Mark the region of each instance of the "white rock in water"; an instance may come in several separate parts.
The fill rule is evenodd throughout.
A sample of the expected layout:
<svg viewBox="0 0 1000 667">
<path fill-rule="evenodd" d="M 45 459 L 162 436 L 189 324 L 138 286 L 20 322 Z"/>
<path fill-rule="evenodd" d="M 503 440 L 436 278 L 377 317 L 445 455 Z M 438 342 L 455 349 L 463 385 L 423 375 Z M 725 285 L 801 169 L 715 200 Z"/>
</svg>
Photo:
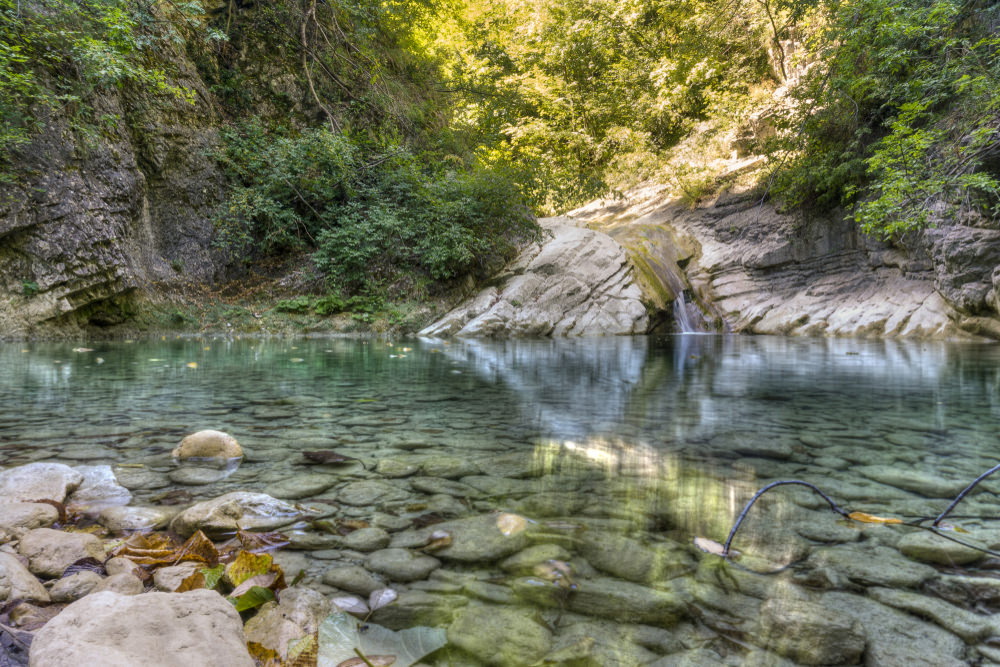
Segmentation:
<svg viewBox="0 0 1000 667">
<path fill-rule="evenodd" d="M 174 457 L 179 459 L 198 458 L 218 458 L 229 459 L 243 456 L 243 450 L 235 438 L 224 432 L 212 430 L 203 430 L 185 437 L 172 453 Z"/>
<path fill-rule="evenodd" d="M 83 475 L 83 481 L 80 487 L 71 493 L 67 499 L 67 503 L 94 513 L 108 507 L 126 505 L 131 501 L 132 496 L 128 489 L 118 483 L 110 465 L 95 465 L 93 466 L 77 466 L 73 469 Z"/>
<path fill-rule="evenodd" d="M 211 534 L 228 533 L 236 530 L 237 525 L 244 530 L 270 530 L 293 522 L 303 514 L 295 506 L 262 493 L 240 492 L 227 493 L 215 499 L 198 503 L 175 517 L 171 523 L 171 529 L 186 538 L 198 530 Z"/>
<path fill-rule="evenodd" d="M 226 599 L 214 591 L 196 590 L 180 594 L 155 592 L 131 596 L 108 592 L 94 593 L 70 605 L 35 634 L 31 647 L 29 666 L 34 667 L 94 667 L 131 667 L 154 664 L 160 667 L 253 667 L 254 663 L 246 648 L 240 616 Z"/>
<path fill-rule="evenodd" d="M 0 472 L 0 501 L 28 501 L 44 499 L 64 502 L 67 495 L 81 485 L 84 479 L 82 474 L 63 464 L 53 463 L 33 463 Z"/>
</svg>

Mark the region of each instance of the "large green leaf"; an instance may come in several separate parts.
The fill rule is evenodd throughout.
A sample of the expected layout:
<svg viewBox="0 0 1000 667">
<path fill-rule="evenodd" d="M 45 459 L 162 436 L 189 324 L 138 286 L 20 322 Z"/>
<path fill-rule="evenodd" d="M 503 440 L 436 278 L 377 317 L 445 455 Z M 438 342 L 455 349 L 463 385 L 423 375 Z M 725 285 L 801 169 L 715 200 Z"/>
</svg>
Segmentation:
<svg viewBox="0 0 1000 667">
<path fill-rule="evenodd" d="M 334 613 L 327 617 L 319 628 L 319 654 L 318 667 L 336 667 L 343 662 L 359 657 L 356 649 L 364 655 L 396 656 L 393 667 L 410 667 L 426 655 L 444 646 L 447 640 L 445 630 L 420 626 L 396 632 L 372 623 L 362 623 L 345 613 Z"/>
</svg>

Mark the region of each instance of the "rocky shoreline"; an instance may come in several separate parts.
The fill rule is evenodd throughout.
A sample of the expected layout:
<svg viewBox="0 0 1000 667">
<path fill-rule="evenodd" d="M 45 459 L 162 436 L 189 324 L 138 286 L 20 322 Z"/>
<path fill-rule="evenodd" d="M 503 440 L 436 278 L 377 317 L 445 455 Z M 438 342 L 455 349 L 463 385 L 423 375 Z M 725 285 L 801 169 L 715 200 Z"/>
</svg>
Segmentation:
<svg viewBox="0 0 1000 667">
<path fill-rule="evenodd" d="M 667 526 L 685 499 L 677 490 L 664 494 L 670 471 L 625 466 L 616 470 L 618 496 L 591 498 L 595 483 L 608 484 L 601 469 L 562 460 L 558 490 L 548 481 L 554 474 L 527 457 L 489 451 L 467 461 L 420 449 L 381 458 L 373 469 L 350 457 L 331 458 L 265 493 L 239 489 L 196 502 L 180 488 L 160 496 L 183 505 L 132 504 L 132 492 L 145 493 L 193 463 L 181 461 L 168 472 L 140 466 L 68 465 L 38 462 L 0 471 L 0 616 L 7 654 L 17 656 L 17 641 L 30 647 L 30 665 L 123 665 L 146 663 L 161 665 L 254 665 L 247 645 L 264 647 L 284 659 L 292 642 L 315 634 L 327 616 L 341 608 L 391 630 L 430 625 L 446 632 L 448 645 L 426 658 L 431 665 L 783 665 L 802 664 L 931 665 L 994 664 L 1000 657 L 992 642 L 1000 633 L 1000 580 L 991 574 L 1000 561 L 921 531 L 883 526 L 837 524 L 808 493 L 793 494 L 797 520 L 746 538 L 743 546 L 754 555 L 736 566 L 695 549 L 679 530 L 651 530 L 653 522 Z M 167 528 L 183 538 L 201 531 L 217 540 L 236 529 L 282 532 L 290 543 L 272 556 L 290 578 L 301 571 L 301 580 L 247 617 L 215 590 L 174 591 L 200 567 L 192 561 L 158 569 L 144 582 L 136 562 L 109 556 L 130 532 Z M 956 486 L 938 478 L 870 467 L 860 471 L 900 503 L 947 496 Z M 97 519 L 89 529 L 63 525 L 58 504 Z M 761 559 L 795 564 L 772 577 L 750 573 Z M 969 540 L 994 549 L 1000 535 L 978 529 Z M 370 612 L 363 599 L 388 589 L 391 602 Z M 832 492 L 840 497 L 871 493 L 830 481 Z M 794 449 L 770 453 L 778 467 L 793 465 Z M 211 481 L 188 478 L 189 489 L 212 489 Z M 87 558 L 101 566 L 81 571 L 72 567 Z M 646 513 L 635 515 L 626 506 L 641 501 Z M 211 469 L 203 456 L 194 458 L 194 469 Z"/>
</svg>

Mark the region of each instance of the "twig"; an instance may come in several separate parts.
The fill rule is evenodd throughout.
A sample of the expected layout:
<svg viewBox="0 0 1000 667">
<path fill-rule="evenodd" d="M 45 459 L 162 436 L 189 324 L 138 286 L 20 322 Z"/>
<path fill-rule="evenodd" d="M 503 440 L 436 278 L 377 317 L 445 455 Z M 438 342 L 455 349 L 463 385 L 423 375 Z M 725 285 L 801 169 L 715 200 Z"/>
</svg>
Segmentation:
<svg viewBox="0 0 1000 667">
<path fill-rule="evenodd" d="M 956 507 L 967 494 L 971 492 L 973 488 L 986 478 L 999 470 L 1000 470 L 1000 464 L 983 473 L 964 489 L 940 515 L 936 518 L 932 524 L 932 528 L 937 528 L 942 520 Z"/>
</svg>

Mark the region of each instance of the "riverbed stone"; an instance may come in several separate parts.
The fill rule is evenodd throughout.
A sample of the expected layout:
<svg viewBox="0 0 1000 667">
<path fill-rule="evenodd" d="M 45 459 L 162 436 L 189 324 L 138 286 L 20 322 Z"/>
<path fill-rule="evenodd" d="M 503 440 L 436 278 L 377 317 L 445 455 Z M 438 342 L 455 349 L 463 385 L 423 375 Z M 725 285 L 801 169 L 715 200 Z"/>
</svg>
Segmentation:
<svg viewBox="0 0 1000 667">
<path fill-rule="evenodd" d="M 379 480 L 362 480 L 346 484 L 339 492 L 337 498 L 343 504 L 360 507 L 375 507 L 390 502 L 399 501 L 407 498 L 409 494 L 398 486 Z"/>
<path fill-rule="evenodd" d="M 139 578 L 133 574 L 128 572 L 122 572 L 105 578 L 93 589 L 92 593 L 97 593 L 107 591 L 122 595 L 138 595 L 143 593 L 145 589 L 143 582 Z"/>
<path fill-rule="evenodd" d="M 68 533 L 47 528 L 40 528 L 24 533 L 19 544 L 19 553 L 29 559 L 29 569 L 37 575 L 52 578 L 61 576 L 66 568 L 78 560 L 86 558 L 94 558 L 102 562 L 105 557 L 105 550 L 100 540 L 93 535 L 86 533 Z"/>
<path fill-rule="evenodd" d="M 272 530 L 292 522 L 302 515 L 301 511 L 294 506 L 265 494 L 242 491 L 238 491 L 223 495 L 211 500 L 198 503 L 177 515 L 171 522 L 170 528 L 183 537 L 188 537 L 199 529 L 210 535 L 233 532 L 238 525 L 242 530 L 259 531 Z"/>
<path fill-rule="evenodd" d="M 66 503 L 89 513 L 95 513 L 107 507 L 121 506 L 126 505 L 131 501 L 132 495 L 128 489 L 118 483 L 110 465 L 96 465 L 92 466 L 75 466 L 75 470 L 83 475 L 83 481 L 81 485 L 69 494 Z"/>
<path fill-rule="evenodd" d="M 968 664 L 964 657 L 966 645 L 959 637 L 933 624 L 919 619 L 913 615 L 896 610 L 867 597 L 845 592 L 830 592 L 822 595 L 815 603 L 825 610 L 842 614 L 855 619 L 866 636 L 865 660 L 867 665 L 910 667 L 960 667 Z"/>
<path fill-rule="evenodd" d="M 489 665 L 502 667 L 535 664 L 550 650 L 552 637 L 551 632 L 532 618 L 531 613 L 507 607 L 470 605 L 459 612 L 446 633 L 449 643 L 468 652 Z"/>
<path fill-rule="evenodd" d="M 57 580 L 48 591 L 53 602 L 72 602 L 82 598 L 93 591 L 105 579 L 100 575 L 90 570 L 83 570 Z"/>
<path fill-rule="evenodd" d="M 50 594 L 38 580 L 16 556 L 8 553 L 0 552 L 0 600 L 19 599 L 49 602 Z"/>
<path fill-rule="evenodd" d="M 158 568 L 153 572 L 153 584 L 159 591 L 166 592 L 175 592 L 181 583 L 186 579 L 204 566 L 200 563 L 194 562 L 187 562 L 176 565 Z"/>
<path fill-rule="evenodd" d="M 94 593 L 70 605 L 35 634 L 30 653 L 30 667 L 94 667 L 131 667 L 149 663 L 152 658 L 161 667 L 253 667 L 254 662 L 247 651 L 240 616 L 225 598 L 214 591 L 196 590 L 182 594 L 154 592 L 142 595 L 128 596 L 110 592 Z"/>
<path fill-rule="evenodd" d="M 915 588 L 937 576 L 937 569 L 902 556 L 897 550 L 888 547 L 866 544 L 849 544 L 816 551 L 806 560 L 805 567 L 814 571 L 809 581 L 824 587 L 843 588 L 849 580 L 861 585 Z"/>
<path fill-rule="evenodd" d="M 0 500 L 7 502 L 28 501 L 45 499 L 64 502 L 68 494 L 80 486 L 85 481 L 82 474 L 66 465 L 55 463 L 31 463 L 25 465 L 0 471 Z"/>
<path fill-rule="evenodd" d="M 7 502 L 0 501 L 0 532 L 7 532 L 14 536 L 18 536 L 29 530 L 50 526 L 58 520 L 59 516 L 58 510 L 53 506 L 45 503 Z"/>
<path fill-rule="evenodd" d="M 851 617 L 804 600 L 774 598 L 764 602 L 760 609 L 760 640 L 766 649 L 805 665 L 830 665 L 857 664 L 866 646 L 866 638 L 858 623 Z"/>
<path fill-rule="evenodd" d="M 984 616 L 962 609 L 942 600 L 911 592 L 884 588 L 876 588 L 868 591 L 871 598 L 886 605 L 912 613 L 922 618 L 930 619 L 943 628 L 970 642 L 1000 636 L 1000 620 L 993 616 Z"/>
<path fill-rule="evenodd" d="M 230 459 L 243 456 L 243 449 L 234 437 L 224 432 L 213 430 L 204 430 L 189 435 L 182 439 L 180 443 L 172 452 L 172 456 L 178 459 L 203 458 L 211 458 Z"/>
<path fill-rule="evenodd" d="M 669 628 L 684 614 L 687 604 L 687 598 L 682 589 L 669 586 L 661 588 L 652 588 L 613 578 L 598 577 L 578 582 L 578 588 L 569 596 L 567 607 L 577 613 L 600 618 L 605 618 L 624 622 L 645 623 Z"/>
<path fill-rule="evenodd" d="M 579 545 L 579 552 L 591 565 L 611 575 L 637 583 L 648 583 L 659 580 L 672 578 L 693 569 L 693 561 L 685 550 L 666 544 L 646 544 L 619 534 L 600 531 L 588 531 L 582 538 Z"/>
<path fill-rule="evenodd" d="M 104 509 L 98 516 L 98 522 L 113 533 L 119 534 L 140 531 L 149 531 L 161 529 L 168 525 L 173 517 L 179 513 L 180 508 L 163 507 L 119 506 Z"/>
<path fill-rule="evenodd" d="M 170 486 L 170 480 L 165 473 L 153 470 L 143 465 L 136 464 L 128 466 L 113 466 L 113 470 L 118 483 L 130 490 L 146 490 L 162 488 Z"/>
<path fill-rule="evenodd" d="M 982 552 L 934 535 L 925 531 L 917 531 L 904 536 L 897 544 L 898 549 L 906 556 L 922 562 L 946 565 L 962 565 L 972 563 L 982 559 L 986 555 Z"/>
<path fill-rule="evenodd" d="M 307 498 L 321 494 L 337 482 L 339 477 L 327 474 L 306 474 L 287 478 L 269 486 L 264 490 L 267 494 L 279 499 L 298 499 Z"/>
<path fill-rule="evenodd" d="M 476 489 L 460 482 L 438 477 L 428 477 L 420 476 L 410 480 L 411 488 L 415 491 L 432 495 L 443 494 L 460 498 L 477 498 L 481 496 L 480 492 Z"/>
<path fill-rule="evenodd" d="M 390 548 L 377 551 L 369 555 L 365 562 L 365 568 L 377 572 L 396 582 L 409 582 L 425 579 L 442 564 L 437 558 L 421 554 L 417 554 L 407 549 Z"/>
<path fill-rule="evenodd" d="M 440 454 L 434 454 L 424 457 L 420 466 L 422 474 L 431 477 L 438 477 L 448 479 L 456 479 L 466 476 L 480 474 L 480 465 L 466 457 L 451 456 Z"/>
<path fill-rule="evenodd" d="M 543 664 L 554 664 L 589 665 L 604 667 L 630 667 L 654 663 L 658 659 L 658 655 L 633 642 L 631 635 L 623 626 L 588 622 L 577 622 L 560 628 L 549 653 L 544 657 Z"/>
<path fill-rule="evenodd" d="M 954 604 L 963 606 L 984 607 L 994 611 L 1000 608 L 1000 579 L 991 577 L 958 575 L 943 575 L 928 585 L 928 589 L 934 594 Z"/>
<path fill-rule="evenodd" d="M 873 465 L 853 467 L 851 472 L 856 472 L 878 482 L 933 498 L 952 498 L 962 491 L 968 481 L 946 479 L 938 474 L 895 465 Z"/>
<path fill-rule="evenodd" d="M 529 535 L 537 529 L 537 524 L 532 523 L 519 515 L 506 513 L 489 513 L 482 515 L 444 522 L 423 530 L 429 536 L 431 532 L 444 531 L 450 535 L 452 541 L 450 545 L 435 552 L 435 556 L 443 559 L 465 562 L 492 562 L 513 554 L 525 548 L 529 543 Z"/>
<path fill-rule="evenodd" d="M 135 562 L 128 558 L 119 556 L 108 559 L 103 565 L 108 575 L 112 575 L 124 572 L 134 573 L 138 575 L 139 566 Z"/>
<path fill-rule="evenodd" d="M 434 594 L 419 590 L 402 590 L 394 602 L 375 611 L 372 615 L 372 620 L 378 624 L 394 630 L 400 630 L 418 625 L 437 627 L 448 626 L 453 620 L 457 611 L 469 603 L 468 597 L 460 595 Z"/>
<path fill-rule="evenodd" d="M 391 538 L 388 532 L 380 528 L 374 527 L 367 527 L 355 530 L 343 537 L 342 544 L 347 548 L 366 553 L 383 549 L 389 545 Z"/>
<path fill-rule="evenodd" d="M 398 458 L 392 458 L 386 457 L 379 460 L 374 471 L 387 478 L 400 478 L 407 477 L 416 473 L 420 470 L 419 459 L 413 460 Z"/>
<path fill-rule="evenodd" d="M 531 574 L 537 565 L 554 560 L 565 562 L 570 559 L 571 554 L 559 544 L 546 543 L 529 547 L 507 558 L 500 563 L 500 568 L 505 571 L 517 574 Z"/>
<path fill-rule="evenodd" d="M 349 565 L 329 569 L 324 572 L 322 578 L 323 583 L 330 585 L 342 590 L 364 596 L 368 596 L 374 591 L 384 587 L 384 584 L 363 568 L 355 565 Z"/>
</svg>

